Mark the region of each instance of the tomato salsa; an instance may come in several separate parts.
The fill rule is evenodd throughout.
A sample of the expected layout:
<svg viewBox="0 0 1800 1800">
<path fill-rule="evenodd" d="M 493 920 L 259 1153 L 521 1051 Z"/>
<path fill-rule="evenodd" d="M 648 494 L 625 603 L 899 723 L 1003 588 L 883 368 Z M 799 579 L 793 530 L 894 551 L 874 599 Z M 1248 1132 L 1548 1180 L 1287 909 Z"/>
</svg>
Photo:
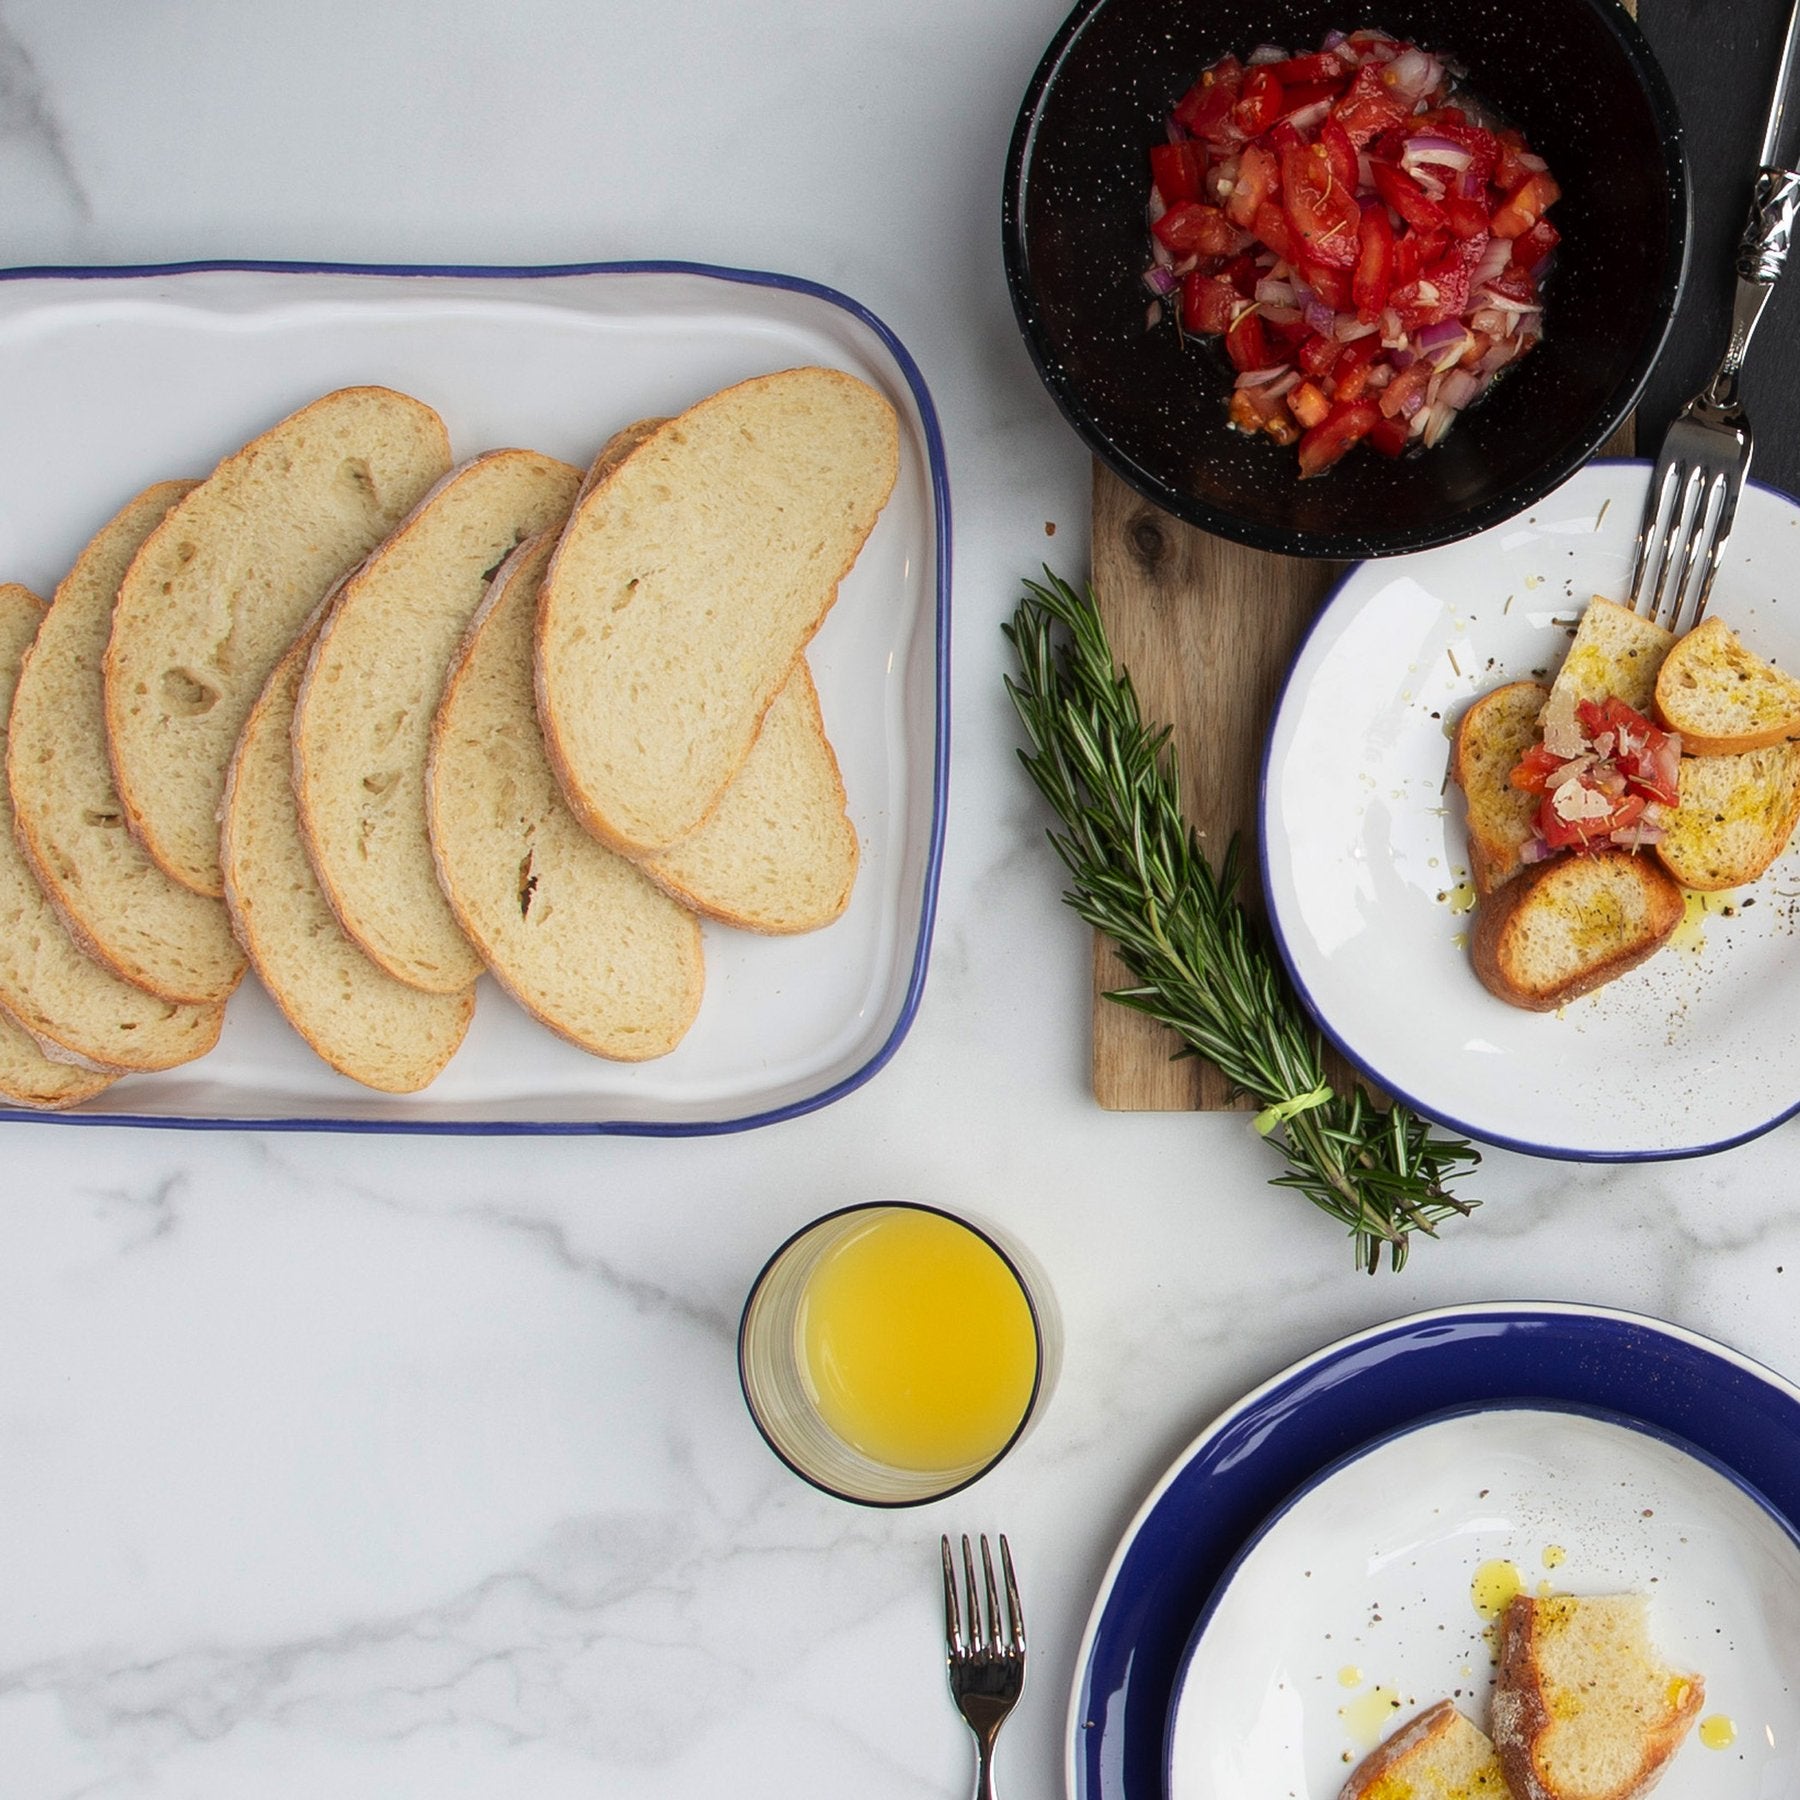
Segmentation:
<svg viewBox="0 0 1800 1800">
<path fill-rule="evenodd" d="M 1669 811 L 1678 806 L 1681 736 L 1661 730 L 1623 700 L 1610 696 L 1576 704 L 1576 727 L 1563 743 L 1541 742 L 1527 751 L 1509 775 L 1512 787 L 1542 796 L 1522 860 L 1541 861 L 1561 850 L 1594 850 L 1610 845 L 1638 849 L 1661 840 Z"/>
<path fill-rule="evenodd" d="M 1219 337 L 1236 374 L 1229 424 L 1297 447 L 1302 477 L 1318 476 L 1362 440 L 1389 457 L 1436 444 L 1463 410 L 1542 335 L 1541 287 L 1561 234 L 1545 215 L 1561 193 L 1544 160 L 1457 88 L 1458 71 L 1442 56 L 1374 29 L 1328 34 L 1317 51 L 1293 56 L 1272 44 L 1213 63 L 1171 110 L 1165 142 L 1150 149 L 1151 326 L 1171 312 L 1184 334 Z"/>
</svg>

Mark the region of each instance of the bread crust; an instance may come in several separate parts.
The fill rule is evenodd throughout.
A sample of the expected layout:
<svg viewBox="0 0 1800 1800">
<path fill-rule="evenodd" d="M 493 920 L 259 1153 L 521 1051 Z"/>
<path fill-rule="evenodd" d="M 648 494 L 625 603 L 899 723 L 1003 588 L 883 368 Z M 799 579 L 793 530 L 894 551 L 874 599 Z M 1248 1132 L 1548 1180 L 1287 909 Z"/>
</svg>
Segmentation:
<svg viewBox="0 0 1800 1800">
<path fill-rule="evenodd" d="M 1680 889 L 1654 860 L 1619 848 L 1578 855 L 1571 853 L 1531 867 L 1484 900 L 1477 909 L 1470 950 L 1477 975 L 1490 992 L 1513 1006 L 1535 1011 L 1551 1011 L 1615 979 L 1647 960 L 1672 934 L 1685 912 Z M 1552 910 L 1569 904 L 1573 884 L 1584 882 L 1600 888 L 1620 884 L 1642 896 L 1646 921 L 1626 933 L 1597 930 L 1592 948 L 1565 978 L 1546 983 L 1527 973 L 1527 933 Z"/>
<path fill-rule="evenodd" d="M 1800 737 L 1800 682 L 1750 652 L 1723 621 L 1715 617 L 1704 620 L 1675 644 L 1658 672 L 1655 689 L 1655 711 L 1666 728 L 1680 734 L 1685 754 L 1699 757 L 1737 755 Z M 1718 729 L 1735 713 L 1740 720 L 1735 729 Z M 1754 719 L 1743 715 L 1762 712 L 1768 716 Z"/>
<path fill-rule="evenodd" d="M 1509 786 L 1511 768 L 1536 737 L 1536 721 L 1551 692 L 1544 683 L 1527 680 L 1506 684 L 1479 699 L 1464 712 L 1452 744 L 1451 778 L 1464 793 L 1471 877 L 1478 894 L 1486 897 L 1517 874 L 1522 865 L 1520 853 L 1538 805 L 1538 796 Z"/>
</svg>

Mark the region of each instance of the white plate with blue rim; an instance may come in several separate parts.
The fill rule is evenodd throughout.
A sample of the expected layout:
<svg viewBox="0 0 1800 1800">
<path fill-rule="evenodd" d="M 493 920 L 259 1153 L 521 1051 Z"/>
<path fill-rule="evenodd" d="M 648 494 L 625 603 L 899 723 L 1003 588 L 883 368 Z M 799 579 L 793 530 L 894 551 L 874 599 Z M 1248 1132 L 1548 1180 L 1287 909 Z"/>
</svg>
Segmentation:
<svg viewBox="0 0 1800 1800">
<path fill-rule="evenodd" d="M 1429 1705 L 1446 1698 L 1485 1731 L 1493 1686 L 1494 1614 L 1513 1592 L 1643 1595 L 1654 1645 L 1666 1666 L 1704 1681 L 1702 1715 L 1658 1787 L 1667 1800 L 1742 1800 L 1792 1789 L 1800 1761 L 1800 1699 L 1789 1675 L 1800 1666 L 1800 1548 L 1787 1521 L 1728 1467 L 1633 1420 L 1525 1404 L 1460 1412 L 1409 1428 L 1324 1471 L 1263 1525 L 1214 1595 L 1191 1640 L 1169 1716 L 1168 1800 L 1240 1800 L 1241 1795 L 1328 1797 L 1379 1742 Z"/>
<path fill-rule="evenodd" d="M 219 1047 L 193 1066 L 126 1078 L 88 1105 L 56 1116 L 0 1108 L 0 1118 L 93 1124 L 392 1132 L 693 1134 L 747 1129 L 831 1103 L 883 1069 L 910 1027 L 925 983 L 947 805 L 950 554 L 948 477 L 936 412 L 917 364 L 891 329 L 851 298 L 797 277 L 667 262 L 508 268 L 232 263 L 133 268 L 0 270 L 0 568 L 47 595 L 91 533 L 130 494 L 170 475 L 204 475 L 219 457 L 323 392 L 352 383 L 384 383 L 417 395 L 443 414 L 457 456 L 514 443 L 585 463 L 615 429 L 642 416 L 672 413 L 746 376 L 807 363 L 843 368 L 884 391 L 900 416 L 900 479 L 808 654 L 863 850 L 848 911 L 826 931 L 784 939 L 706 926 L 706 992 L 696 1024 L 673 1054 L 648 1063 L 603 1062 L 559 1040 L 484 979 L 470 1035 L 436 1083 L 419 1095 L 378 1095 L 333 1072 L 306 1047 L 251 979 L 232 997 Z"/>
<path fill-rule="evenodd" d="M 1450 547 L 1353 567 L 1338 586 L 1301 649 L 1276 710 L 1265 755 L 1259 824 L 1263 877 L 1272 929 L 1292 980 L 1327 1037 L 1375 1083 L 1441 1123 L 1492 1143 L 1565 1160 L 1639 1160 L 1707 1154 L 1764 1133 L 1800 1107 L 1800 841 L 1752 886 L 1691 906 L 1674 939 L 1640 968 L 1551 1014 L 1526 1013 L 1493 997 L 1475 977 L 1468 949 L 1473 899 L 1461 798 L 1446 776 L 1453 729 L 1468 704 L 1508 680 L 1552 677 L 1591 595 L 1623 596 L 1649 469 L 1644 463 L 1593 464 L 1518 518 Z M 1744 492 L 1710 606 L 1762 657 L 1800 670 L 1800 502 L 1755 485 Z"/>
</svg>

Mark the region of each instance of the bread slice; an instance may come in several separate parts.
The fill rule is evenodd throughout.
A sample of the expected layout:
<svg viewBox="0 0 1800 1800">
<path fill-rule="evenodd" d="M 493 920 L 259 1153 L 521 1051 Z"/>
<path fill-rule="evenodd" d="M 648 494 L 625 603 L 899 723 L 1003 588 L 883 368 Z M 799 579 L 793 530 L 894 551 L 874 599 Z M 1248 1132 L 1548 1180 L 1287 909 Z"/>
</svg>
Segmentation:
<svg viewBox="0 0 1800 1800">
<path fill-rule="evenodd" d="M 543 586 L 535 648 L 538 709 L 551 759 L 570 805 L 588 829 L 628 855 L 652 856 L 691 835 L 708 818 L 749 754 L 765 713 L 823 618 L 890 493 L 897 473 L 898 433 L 893 408 L 871 387 L 837 370 L 802 368 L 754 379 L 712 396 L 657 430 L 593 487 L 563 533 Z"/>
<path fill-rule="evenodd" d="M 1580 748 L 1576 709 L 1579 702 L 1615 696 L 1648 717 L 1653 703 L 1658 672 L 1676 639 L 1668 630 L 1603 597 L 1595 596 L 1584 613 L 1561 669 L 1556 676 L 1540 723 L 1547 743 L 1561 754 L 1573 754 Z"/>
<path fill-rule="evenodd" d="M 219 896 L 218 813 L 226 769 L 246 717 L 274 665 L 334 581 L 385 537 L 450 463 L 443 421 L 429 407 L 391 390 L 362 386 L 329 394 L 278 424 L 224 462 L 172 510 L 135 556 L 120 586 L 104 668 L 108 748 L 129 825 L 161 868 L 197 893 Z"/>
<path fill-rule="evenodd" d="M 0 1003 L 53 1060 L 69 1060 L 95 1071 L 162 1070 L 194 1059 L 213 1047 L 222 1025 L 223 1005 L 193 1006 L 162 1000 L 121 980 L 77 946 L 39 886 L 17 841 L 10 798 L 0 783 Z M 0 723 L 8 722 L 20 664 L 45 612 L 44 602 L 21 586 L 0 585 Z"/>
<path fill-rule="evenodd" d="M 80 946 L 122 978 L 165 999 L 195 1003 L 220 1002 L 232 993 L 246 966 L 221 903 L 171 879 L 126 828 L 124 812 L 106 755 L 102 667 L 118 585 L 137 550 L 165 515 L 197 483 L 173 480 L 145 490 L 102 527 L 58 588 L 22 666 L 8 730 L 6 769 L 20 843 L 47 896 Z"/>
<path fill-rule="evenodd" d="M 1478 895 L 1490 894 L 1520 870 L 1522 848 L 1530 839 L 1541 796 L 1512 786 L 1509 777 L 1519 761 L 1538 739 L 1538 721 L 1550 692 L 1542 683 L 1520 680 L 1491 691 L 1468 708 L 1459 723 L 1452 751 L 1451 776 L 1465 796 L 1471 875 Z"/>
<path fill-rule="evenodd" d="M 770 706 L 748 756 L 707 822 L 676 846 L 641 863 L 646 872 L 683 905 L 726 924 L 767 933 L 800 933 L 820 928 L 838 918 L 848 904 L 861 854 L 836 758 L 828 740 L 811 671 L 802 656 Z M 602 449 L 583 482 L 578 502 L 667 420 L 651 417 L 621 429 Z"/>
<path fill-rule="evenodd" d="M 535 600 L 555 539 L 549 533 L 521 547 L 502 565 L 454 663 L 432 730 L 426 797 L 440 884 L 462 926 L 509 994 L 551 1029 L 594 1055 L 636 1061 L 665 1054 L 678 1044 L 696 1015 L 704 983 L 699 923 L 634 866 L 587 834 L 566 807 L 542 747 L 534 710 L 532 648 Z"/>
<path fill-rule="evenodd" d="M 1785 848 L 1800 817 L 1800 743 L 1784 742 L 1734 755 L 1683 757 L 1679 768 L 1679 802 L 1655 851 L 1672 876 L 1683 886 L 1700 892 L 1734 888 L 1759 876 Z"/>
<path fill-rule="evenodd" d="M 750 754 L 707 821 L 689 838 L 642 863 L 644 870 L 678 901 L 725 924 L 768 934 L 803 933 L 821 928 L 841 916 L 849 901 L 861 854 L 835 754 L 826 735 L 815 684 L 802 657 L 766 715 Z"/>
<path fill-rule="evenodd" d="M 293 725 L 294 778 L 305 842 L 322 886 L 346 932 L 388 973 L 430 993 L 458 993 L 472 984 L 483 967 L 438 887 L 426 822 L 425 769 L 431 729 L 451 660 L 498 567 L 522 540 L 563 525 L 582 476 L 579 469 L 527 450 L 500 450 L 475 458 L 439 483 L 388 541 L 351 576 L 328 612 L 303 679 Z"/>
<path fill-rule="evenodd" d="M 366 957 L 342 931 L 318 883 L 302 842 L 291 777 L 291 729 L 294 704 L 315 633 L 309 630 L 284 655 L 252 709 L 229 768 L 221 829 L 221 861 L 229 916 L 265 987 L 298 1033 L 331 1067 L 365 1085 L 385 1092 L 410 1093 L 431 1083 L 465 1037 L 476 1006 L 473 987 L 452 995 L 429 994 L 393 978 Z"/>
<path fill-rule="evenodd" d="M 1521 1595 L 1510 1602 L 1500 1620 L 1500 1658 L 1492 1709 L 1493 1734 L 1499 1759 L 1516 1800 L 1635 1800 L 1655 1786 L 1704 1704 L 1704 1680 L 1665 1667 L 1650 1644 L 1644 1596 L 1626 1594 L 1591 1597 Z"/>
<path fill-rule="evenodd" d="M 1710 617 L 1685 635 L 1664 660 L 1655 688 L 1655 704 L 1665 726 L 1681 735 L 1684 752 L 1700 757 L 1738 754 L 1800 737 L 1800 681 L 1750 652 L 1723 621 Z"/>
<path fill-rule="evenodd" d="M 0 1006 L 0 1099 L 23 1107 L 58 1110 L 79 1104 L 106 1090 L 119 1077 L 109 1072 L 95 1071 L 47 1056 L 32 1035 L 9 1013 Z"/>
<path fill-rule="evenodd" d="M 1636 967 L 1665 942 L 1684 916 L 1682 891 L 1654 859 L 1618 848 L 1564 856 L 1530 867 L 1481 903 L 1477 911 L 1470 946 L 1477 975 L 1495 996 L 1527 1010 L 1550 1011 Z"/>
<path fill-rule="evenodd" d="M 1446 1698 L 1430 1706 L 1389 1737 L 1357 1766 L 1340 1791 L 1339 1800 L 1505 1800 L 1511 1800 L 1492 1742 Z"/>
</svg>

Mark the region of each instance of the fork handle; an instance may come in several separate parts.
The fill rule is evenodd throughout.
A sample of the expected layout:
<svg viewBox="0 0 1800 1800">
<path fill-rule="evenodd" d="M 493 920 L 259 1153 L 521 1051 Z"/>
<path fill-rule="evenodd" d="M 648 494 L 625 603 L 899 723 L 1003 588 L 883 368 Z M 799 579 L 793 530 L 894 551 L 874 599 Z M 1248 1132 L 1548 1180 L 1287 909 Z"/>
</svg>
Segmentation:
<svg viewBox="0 0 1800 1800">
<path fill-rule="evenodd" d="M 1789 254 L 1796 217 L 1800 215 L 1800 171 L 1766 166 L 1759 171 L 1754 190 L 1750 214 L 1740 241 L 1737 257 L 1737 272 L 1743 280 L 1765 286 L 1773 284 L 1781 273 Z"/>
<path fill-rule="evenodd" d="M 994 1747 L 998 1729 L 992 1732 L 976 1732 L 977 1766 L 973 1800 L 995 1800 L 993 1777 Z"/>
</svg>

